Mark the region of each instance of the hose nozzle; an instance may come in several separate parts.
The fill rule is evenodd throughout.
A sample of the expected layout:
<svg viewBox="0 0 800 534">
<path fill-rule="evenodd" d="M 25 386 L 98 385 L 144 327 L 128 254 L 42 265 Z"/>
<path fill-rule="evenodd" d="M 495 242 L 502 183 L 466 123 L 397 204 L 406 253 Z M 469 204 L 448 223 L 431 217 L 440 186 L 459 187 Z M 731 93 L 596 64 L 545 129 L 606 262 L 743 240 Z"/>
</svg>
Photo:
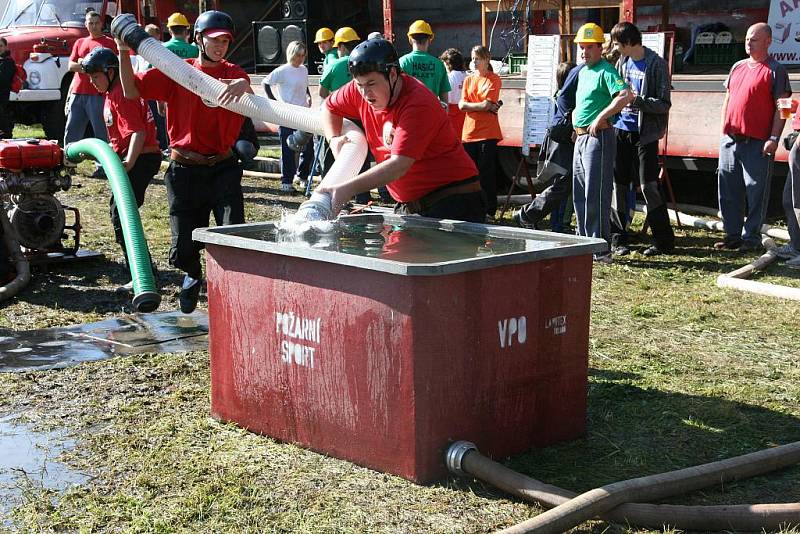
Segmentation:
<svg viewBox="0 0 800 534">
<path fill-rule="evenodd" d="M 113 20 L 111 24 L 110 30 L 113 36 L 121 40 L 131 47 L 133 50 L 138 52 L 138 47 L 144 39 L 151 38 L 137 22 L 133 14 L 127 13 L 116 16 Z"/>
</svg>

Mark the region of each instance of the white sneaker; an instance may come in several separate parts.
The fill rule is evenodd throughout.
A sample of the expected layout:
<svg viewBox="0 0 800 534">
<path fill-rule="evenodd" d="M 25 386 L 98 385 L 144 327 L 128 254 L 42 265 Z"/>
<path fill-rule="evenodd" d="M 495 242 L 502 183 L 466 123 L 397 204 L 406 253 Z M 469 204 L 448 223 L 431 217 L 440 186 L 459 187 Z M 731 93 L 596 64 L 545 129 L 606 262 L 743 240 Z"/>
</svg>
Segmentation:
<svg viewBox="0 0 800 534">
<path fill-rule="evenodd" d="M 773 253 L 780 258 L 788 259 L 792 259 L 796 257 L 800 256 L 800 251 L 796 250 L 790 243 L 774 249 Z"/>
<path fill-rule="evenodd" d="M 800 255 L 798 255 L 793 258 L 788 260 L 784 265 L 790 268 L 800 270 Z"/>
<path fill-rule="evenodd" d="M 608 252 L 604 252 L 606 253 L 596 254 L 592 257 L 595 263 L 606 264 L 613 264 L 613 258 L 612 253 Z"/>
</svg>

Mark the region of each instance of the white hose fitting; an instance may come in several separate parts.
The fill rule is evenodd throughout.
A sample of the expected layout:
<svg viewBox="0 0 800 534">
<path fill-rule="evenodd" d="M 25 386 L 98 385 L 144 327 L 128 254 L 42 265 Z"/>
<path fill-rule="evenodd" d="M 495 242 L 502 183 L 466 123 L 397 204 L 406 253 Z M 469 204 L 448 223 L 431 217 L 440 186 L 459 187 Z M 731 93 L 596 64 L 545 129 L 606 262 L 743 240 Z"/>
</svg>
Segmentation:
<svg viewBox="0 0 800 534">
<path fill-rule="evenodd" d="M 123 14 L 115 18 L 111 28 L 114 35 L 124 40 L 136 50 L 146 61 L 183 87 L 204 99 L 208 106 L 218 106 L 220 97 L 227 85 L 193 67 L 165 48 L 161 42 L 151 37 L 143 37 L 134 26 L 138 26 L 132 14 Z M 246 93 L 236 101 L 225 104 L 224 108 L 248 117 L 316 134 L 324 134 L 318 111 Z M 332 185 L 351 178 L 357 175 L 366 159 L 367 143 L 364 134 L 352 121 L 344 120 L 341 134 L 347 137 L 348 143 L 343 143 L 339 154 L 323 181 L 324 185 Z M 300 215 L 314 219 L 330 219 L 335 217 L 331 210 L 330 195 L 315 197 L 305 203 L 309 205 L 299 210 L 296 218 L 301 220 Z"/>
</svg>

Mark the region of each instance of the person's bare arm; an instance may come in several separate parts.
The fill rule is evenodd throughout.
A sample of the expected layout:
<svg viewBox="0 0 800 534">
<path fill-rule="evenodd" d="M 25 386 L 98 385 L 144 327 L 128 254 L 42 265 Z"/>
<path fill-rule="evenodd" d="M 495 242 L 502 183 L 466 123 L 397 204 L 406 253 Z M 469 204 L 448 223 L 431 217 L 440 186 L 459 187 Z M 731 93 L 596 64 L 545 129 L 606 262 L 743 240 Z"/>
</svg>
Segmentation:
<svg viewBox="0 0 800 534">
<path fill-rule="evenodd" d="M 729 99 L 729 91 L 726 90 L 725 96 L 721 107 L 721 111 L 720 130 L 721 135 L 725 135 L 724 127 L 725 123 L 725 119 L 727 111 L 727 107 Z"/>
<path fill-rule="evenodd" d="M 218 104 L 221 106 L 237 101 L 246 93 L 253 93 L 249 80 L 242 78 L 235 79 L 219 79 L 227 86 L 218 97 Z"/>
<path fill-rule="evenodd" d="M 588 128 L 589 134 L 596 137 L 599 131 L 601 130 L 600 125 L 616 114 L 620 111 L 636 97 L 629 89 L 624 89 L 618 93 L 609 105 L 599 114 Z"/>
<path fill-rule="evenodd" d="M 131 63 L 128 59 L 129 48 L 121 40 L 116 40 L 118 48 L 119 58 L 119 76 L 124 96 L 128 99 L 137 99 L 141 97 L 135 82 L 135 75 Z"/>
<path fill-rule="evenodd" d="M 315 191 L 331 194 L 333 213 L 338 213 L 344 204 L 356 194 L 370 190 L 390 183 L 400 178 L 407 173 L 415 161 L 413 158 L 397 155 L 392 155 L 386 160 L 376 165 L 364 172 L 348 180 L 329 186 L 323 182 Z"/>
<path fill-rule="evenodd" d="M 82 62 L 83 58 L 78 58 L 77 61 L 72 61 L 71 59 L 68 63 L 68 70 L 72 72 L 82 72 Z"/>
<path fill-rule="evenodd" d="M 122 162 L 126 171 L 130 171 L 133 167 L 142 151 L 146 138 L 146 133 L 143 131 L 138 131 L 132 134 L 131 139 L 126 156 Z"/>
<path fill-rule="evenodd" d="M 331 145 L 331 149 L 334 150 L 334 156 L 338 155 L 338 152 L 341 144 L 347 141 L 341 134 L 343 123 L 343 117 L 328 110 L 327 105 L 322 105 L 321 110 L 320 117 L 324 132 L 326 138 Z M 339 139 L 335 143 L 335 138 Z"/>
</svg>

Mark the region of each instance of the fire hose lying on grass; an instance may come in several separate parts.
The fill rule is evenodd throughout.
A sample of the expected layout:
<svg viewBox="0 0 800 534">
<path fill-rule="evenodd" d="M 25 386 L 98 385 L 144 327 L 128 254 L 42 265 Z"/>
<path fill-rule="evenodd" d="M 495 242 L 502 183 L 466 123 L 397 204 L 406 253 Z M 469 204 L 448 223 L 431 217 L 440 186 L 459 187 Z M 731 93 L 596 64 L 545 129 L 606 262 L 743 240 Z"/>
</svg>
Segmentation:
<svg viewBox="0 0 800 534">
<path fill-rule="evenodd" d="M 111 25 L 111 31 L 114 36 L 122 40 L 152 65 L 180 85 L 209 102 L 217 104 L 219 96 L 226 88 L 225 84 L 193 67 L 165 48 L 161 42 L 148 35 L 138 24 L 132 13 L 116 16 Z M 223 105 L 224 108 L 247 117 L 315 134 L 324 134 L 318 111 L 246 93 L 236 101 Z M 367 152 L 367 143 L 364 134 L 352 121 L 345 120 L 341 132 L 348 139 L 324 180 L 327 185 L 356 176 L 363 165 Z M 295 215 L 296 221 L 315 221 L 332 219 L 337 215 L 332 212 L 330 195 L 314 192 L 310 199 L 302 204 Z"/>
<path fill-rule="evenodd" d="M 670 472 L 614 483 L 579 495 L 564 489 L 535 480 L 505 467 L 481 455 L 473 443 L 460 441 L 451 445 L 446 454 L 446 465 L 453 474 L 473 476 L 522 499 L 540 504 L 552 509 L 524 522 L 500 531 L 509 534 L 528 532 L 547 533 L 563 532 L 595 516 L 614 522 L 659 529 L 668 526 L 679 529 L 696 530 L 737 530 L 752 531 L 800 523 L 800 503 L 757 504 L 722 506 L 686 506 L 641 504 L 641 501 L 656 500 L 735 480 L 747 478 L 790 466 L 800 462 L 800 441 L 720 461 Z"/>
<path fill-rule="evenodd" d="M 762 225 L 761 231 L 763 235 L 762 244 L 767 252 L 749 264 L 730 273 L 719 275 L 716 281 L 718 287 L 738 290 L 768 296 L 792 300 L 800 300 L 800 288 L 796 288 L 774 284 L 753 281 L 745 279 L 758 271 L 762 271 L 778 259 L 773 250 L 776 246 L 772 238 L 789 240 L 788 231 L 780 228 L 774 228 L 768 225 Z M 711 221 L 692 216 L 682 211 L 678 212 L 670 209 L 668 212 L 671 220 L 680 222 L 696 228 L 706 229 L 716 231 L 724 231 L 724 224 L 720 221 Z M 717 215 L 716 210 L 699 206 L 679 205 L 680 209 L 688 209 L 710 215 Z M 646 214 L 646 206 L 637 203 L 636 210 Z"/>
</svg>

